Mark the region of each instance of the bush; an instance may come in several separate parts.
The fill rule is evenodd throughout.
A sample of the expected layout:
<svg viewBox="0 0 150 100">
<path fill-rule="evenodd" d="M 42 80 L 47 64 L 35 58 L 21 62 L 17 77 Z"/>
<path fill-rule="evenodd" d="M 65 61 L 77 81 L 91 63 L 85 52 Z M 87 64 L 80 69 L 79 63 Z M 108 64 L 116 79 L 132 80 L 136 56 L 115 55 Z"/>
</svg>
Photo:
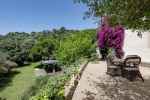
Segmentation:
<svg viewBox="0 0 150 100">
<path fill-rule="evenodd" d="M 18 66 L 17 63 L 16 63 L 8 60 L 4 62 L 3 65 L 0 66 L 0 73 L 8 73 L 12 70 L 11 69 Z"/>
<path fill-rule="evenodd" d="M 81 31 L 70 35 L 64 40 L 60 42 L 60 46 L 58 48 L 54 53 L 55 56 L 57 60 L 58 60 L 62 63 L 60 64 L 68 65 L 75 62 L 77 60 L 81 58 L 82 57 L 91 57 L 92 54 L 96 51 L 95 48 L 95 40 L 96 36 L 95 31 L 91 30 L 91 31 L 86 30 L 88 31 Z"/>
<path fill-rule="evenodd" d="M 34 61 L 38 61 L 42 60 L 43 57 L 43 59 L 47 58 L 47 59 L 51 57 L 52 56 L 52 52 L 55 50 L 58 43 L 57 39 L 53 38 L 55 37 L 50 36 L 48 37 L 42 37 L 39 39 L 38 40 L 34 46 L 32 48 L 30 52 L 30 55 L 29 55 L 32 60 Z"/>
<path fill-rule="evenodd" d="M 9 68 L 13 68 L 18 66 L 16 63 L 11 61 L 7 60 L 4 65 L 5 67 Z"/>
<path fill-rule="evenodd" d="M 0 53 L 1 57 L 0 55 L 0 73 L 8 73 L 13 67 L 17 67 L 18 65 L 16 63 L 9 60 L 7 60 L 7 55 L 1 52 Z"/>
<path fill-rule="evenodd" d="M 37 94 L 31 97 L 30 100 L 62 100 L 66 99 L 64 97 L 64 87 L 67 81 L 70 79 L 71 75 L 72 75 L 78 72 L 78 67 L 71 67 L 73 68 L 69 67 L 71 68 L 67 68 L 64 73 L 63 75 L 58 75 L 51 77 L 50 76 L 46 84 L 41 88 L 40 89 Z"/>
<path fill-rule="evenodd" d="M 35 95 L 39 92 L 41 92 L 39 90 L 44 87 L 47 82 L 49 78 L 48 76 L 43 76 L 45 77 L 41 77 L 37 78 L 35 84 L 32 86 L 26 91 L 24 93 L 21 97 L 21 100 L 29 100 L 30 98 L 31 97 Z"/>
</svg>

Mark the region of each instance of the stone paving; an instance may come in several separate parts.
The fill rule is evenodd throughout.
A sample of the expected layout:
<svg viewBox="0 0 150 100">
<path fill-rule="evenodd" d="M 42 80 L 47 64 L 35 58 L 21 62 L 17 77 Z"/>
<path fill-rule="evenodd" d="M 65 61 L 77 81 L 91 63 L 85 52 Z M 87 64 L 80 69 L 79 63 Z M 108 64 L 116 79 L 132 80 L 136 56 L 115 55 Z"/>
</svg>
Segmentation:
<svg viewBox="0 0 150 100">
<path fill-rule="evenodd" d="M 131 82 L 128 80 L 124 78 L 120 77 L 112 77 L 106 74 L 106 63 L 101 61 L 99 62 L 90 62 L 84 71 L 80 81 L 77 87 L 73 96 L 72 100 L 150 100 L 150 67 L 140 67 L 140 71 L 141 71 L 143 78 L 144 76 L 145 81 L 144 83 L 139 79 L 133 82 Z"/>
</svg>

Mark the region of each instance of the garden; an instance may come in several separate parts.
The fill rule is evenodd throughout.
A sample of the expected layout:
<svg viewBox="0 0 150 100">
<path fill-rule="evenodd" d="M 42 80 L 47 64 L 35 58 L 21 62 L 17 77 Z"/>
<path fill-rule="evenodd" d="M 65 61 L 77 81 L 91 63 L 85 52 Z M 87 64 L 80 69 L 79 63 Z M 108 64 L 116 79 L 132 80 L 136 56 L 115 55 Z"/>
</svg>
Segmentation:
<svg viewBox="0 0 150 100">
<path fill-rule="evenodd" d="M 96 55 L 96 29 L 89 29 L 81 30 L 73 29 L 75 30 L 69 29 L 64 28 L 66 27 L 62 27 L 58 29 L 45 30 L 38 32 L 29 32 L 31 33 L 23 32 L 10 32 L 4 35 L 0 35 L 0 100 L 65 100 L 64 94 L 65 84 L 70 80 L 72 76 L 79 73 L 80 65 L 83 61 L 88 60 L 93 60 Z M 147 30 L 149 31 L 150 27 L 150 1 L 148 0 L 88 0 L 72 0 L 76 2 L 76 3 L 83 4 L 87 7 L 87 12 L 85 14 L 84 19 L 92 17 L 100 22 L 100 17 L 106 15 L 111 16 L 112 20 L 112 25 L 118 24 L 122 25 L 126 29 L 132 29 L 137 31 L 140 33 Z M 41 6 L 41 3 L 39 8 L 46 8 Z M 39 17 L 43 16 L 43 11 L 42 15 L 38 15 Z M 9 8 L 8 5 L 4 8 Z M 55 11 L 60 13 L 62 11 Z M 61 17 L 64 16 L 64 12 Z M 31 19 L 34 19 L 33 15 Z M 35 16 L 37 19 L 37 15 Z M 14 8 L 15 7 L 9 7 Z"/>
<path fill-rule="evenodd" d="M 65 84 L 70 80 L 71 76 L 77 74 L 79 70 L 79 65 L 87 59 L 92 59 L 95 55 L 96 49 L 95 51 L 96 41 L 96 34 L 95 29 L 79 30 L 68 30 L 63 27 L 54 31 L 46 31 L 35 33 L 16 33 L 18 32 L 13 33 L 9 33 L 5 36 L 1 36 L 0 41 L 0 51 L 3 56 L 1 56 L 0 77 L 1 82 L 0 85 L 0 98 L 3 100 L 61 100 L 65 99 L 64 94 Z M 36 69 L 41 69 L 47 73 L 43 75 L 36 75 Z M 13 43 L 12 40 L 16 40 Z"/>
</svg>

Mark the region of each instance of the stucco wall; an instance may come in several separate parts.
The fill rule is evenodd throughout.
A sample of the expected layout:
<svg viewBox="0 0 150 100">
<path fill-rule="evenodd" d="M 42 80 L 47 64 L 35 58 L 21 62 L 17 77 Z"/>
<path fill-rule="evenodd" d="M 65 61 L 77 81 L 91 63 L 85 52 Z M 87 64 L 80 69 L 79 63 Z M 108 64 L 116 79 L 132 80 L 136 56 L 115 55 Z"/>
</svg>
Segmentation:
<svg viewBox="0 0 150 100">
<path fill-rule="evenodd" d="M 130 30 L 126 30 L 125 32 L 125 36 L 124 49 L 129 49 L 130 48 L 135 49 L 133 48 L 138 49 L 144 48 L 142 49 L 146 48 L 150 48 L 150 33 L 148 32 L 143 32 L 142 34 L 142 38 L 141 38 L 137 36 L 137 32 L 133 32 Z"/>
<path fill-rule="evenodd" d="M 150 32 L 146 32 L 142 33 L 142 38 L 140 38 L 137 36 L 137 32 L 133 32 L 130 30 L 126 30 L 125 35 L 124 48 L 125 54 L 124 58 L 125 57 L 128 55 L 138 55 L 142 58 L 142 62 L 147 63 L 149 63 L 150 65 Z"/>
</svg>

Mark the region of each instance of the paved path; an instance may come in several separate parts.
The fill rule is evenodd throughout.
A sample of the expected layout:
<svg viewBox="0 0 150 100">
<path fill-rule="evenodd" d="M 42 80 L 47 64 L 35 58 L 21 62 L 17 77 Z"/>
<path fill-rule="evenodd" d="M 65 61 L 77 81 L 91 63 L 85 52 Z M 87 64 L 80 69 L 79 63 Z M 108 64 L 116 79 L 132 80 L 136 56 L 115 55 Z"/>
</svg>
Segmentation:
<svg viewBox="0 0 150 100">
<path fill-rule="evenodd" d="M 89 63 L 85 70 L 77 87 L 72 100 L 150 100 L 150 68 L 146 67 L 141 67 L 140 69 L 144 78 L 145 78 L 145 82 L 144 83 L 142 82 L 143 81 L 137 80 L 134 82 L 130 82 L 127 80 L 123 78 L 119 77 L 112 77 L 105 74 L 106 70 L 106 63 L 104 62 L 98 62 L 96 63 L 92 62 L 94 63 Z"/>
</svg>

